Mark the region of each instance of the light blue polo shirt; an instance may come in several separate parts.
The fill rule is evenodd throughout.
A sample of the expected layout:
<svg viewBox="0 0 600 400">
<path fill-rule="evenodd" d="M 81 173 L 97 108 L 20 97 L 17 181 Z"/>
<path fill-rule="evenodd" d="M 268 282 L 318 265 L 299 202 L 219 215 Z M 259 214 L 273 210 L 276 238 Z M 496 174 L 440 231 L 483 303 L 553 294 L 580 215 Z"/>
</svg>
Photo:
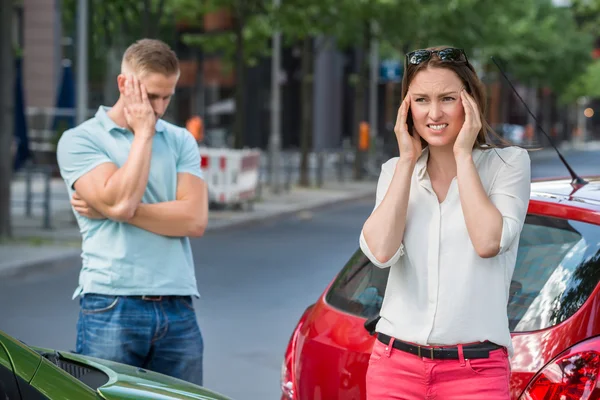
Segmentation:
<svg viewBox="0 0 600 400">
<path fill-rule="evenodd" d="M 82 268 L 79 279 L 79 285 L 72 298 L 85 293 L 94 293 L 110 295 L 186 295 L 199 296 L 196 283 L 194 263 L 189 238 L 185 237 L 177 238 L 158 235 L 126 223 L 109 220 L 95 220 L 80 216 L 73 208 L 82 236 Z M 71 197 L 74 191 L 73 185 L 79 178 L 102 163 L 111 162 L 120 167 L 127 161 L 133 138 L 133 133 L 116 125 L 107 114 L 109 108 L 101 106 L 93 118 L 70 130 L 64 132 L 57 145 L 57 158 L 61 173 Z M 202 178 L 198 148 L 194 137 L 186 130 L 159 119 L 156 125 L 148 183 L 141 202 L 149 204 L 176 200 L 177 173 L 189 173 Z"/>
</svg>

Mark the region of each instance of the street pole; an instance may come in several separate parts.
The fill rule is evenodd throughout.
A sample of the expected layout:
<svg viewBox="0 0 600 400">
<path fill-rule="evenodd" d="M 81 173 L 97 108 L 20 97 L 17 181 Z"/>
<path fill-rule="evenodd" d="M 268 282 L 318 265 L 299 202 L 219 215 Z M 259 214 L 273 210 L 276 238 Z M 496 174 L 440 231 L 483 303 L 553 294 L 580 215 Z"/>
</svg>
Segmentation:
<svg viewBox="0 0 600 400">
<path fill-rule="evenodd" d="M 371 144 L 373 144 L 378 134 L 377 130 L 378 114 L 378 83 L 379 61 L 379 45 L 377 37 L 377 26 L 375 20 L 372 23 L 372 31 L 370 47 L 371 48 L 370 57 L 370 73 L 369 114 L 369 119 Z M 372 150 L 370 154 L 376 157 L 376 156 Z M 368 157 L 371 161 L 374 157 Z"/>
<path fill-rule="evenodd" d="M 88 0 L 78 0 L 77 19 L 77 40 L 76 63 L 77 63 L 76 76 L 77 93 L 76 98 L 76 120 L 77 124 L 81 124 L 87 119 L 88 103 L 88 16 Z"/>
<path fill-rule="evenodd" d="M 13 136 L 14 102 L 14 71 L 15 62 L 13 54 L 13 35 L 12 24 L 14 12 L 14 4 L 12 0 L 0 0 L 0 238 L 6 238 L 11 236 L 11 193 Z"/>
<path fill-rule="evenodd" d="M 281 107 L 280 78 L 281 52 L 281 32 L 278 30 L 274 32 L 272 40 L 271 81 L 272 88 L 271 103 L 271 128 L 269 144 L 269 160 L 271 191 L 277 195 L 280 191 L 280 168 L 281 136 L 281 119 L 280 121 Z M 273 0 L 273 4 L 276 10 L 280 4 L 280 0 Z"/>
</svg>

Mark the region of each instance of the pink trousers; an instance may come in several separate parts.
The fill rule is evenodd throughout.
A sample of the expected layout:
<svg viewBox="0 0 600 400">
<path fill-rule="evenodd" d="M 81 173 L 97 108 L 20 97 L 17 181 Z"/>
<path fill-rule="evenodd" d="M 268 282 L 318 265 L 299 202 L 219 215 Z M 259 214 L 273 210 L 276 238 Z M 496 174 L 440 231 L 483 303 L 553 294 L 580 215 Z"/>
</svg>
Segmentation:
<svg viewBox="0 0 600 400">
<path fill-rule="evenodd" d="M 489 358 L 477 359 L 441 360 L 424 358 L 399 350 L 395 349 L 376 340 L 369 362 L 366 379 L 367 400 L 510 400 L 509 389 L 510 366 L 507 352 L 504 348 L 492 351 Z"/>
</svg>

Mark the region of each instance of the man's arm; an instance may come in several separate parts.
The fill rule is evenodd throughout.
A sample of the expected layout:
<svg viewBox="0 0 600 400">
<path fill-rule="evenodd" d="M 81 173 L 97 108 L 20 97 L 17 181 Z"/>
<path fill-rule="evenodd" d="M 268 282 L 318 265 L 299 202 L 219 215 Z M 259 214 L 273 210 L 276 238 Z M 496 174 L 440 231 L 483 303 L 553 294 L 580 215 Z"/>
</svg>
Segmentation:
<svg viewBox="0 0 600 400">
<path fill-rule="evenodd" d="M 178 180 L 177 187 L 176 200 L 152 204 L 139 203 L 133 217 L 127 222 L 142 229 L 161 235 L 173 237 L 198 237 L 203 235 L 208 223 L 208 199 L 207 186 L 203 179 L 189 173 L 180 173 L 176 176 Z"/>
<path fill-rule="evenodd" d="M 136 208 L 140 202 L 146 188 L 149 172 L 151 153 L 151 140 L 135 137 L 133 142 L 128 159 L 122 167 L 118 168 L 115 164 L 107 163 L 100 165 L 80 178 L 75 182 L 74 187 L 79 196 L 83 199 L 93 208 L 110 219 L 118 221 L 126 221 L 132 217 Z"/>
<path fill-rule="evenodd" d="M 98 166 L 80 178 L 75 182 L 74 187 L 79 196 L 94 209 L 111 219 L 119 221 L 127 221 L 132 217 L 143 196 L 147 185 L 152 151 L 152 144 L 156 122 L 153 110 L 149 102 L 145 88 L 136 78 L 128 78 L 125 85 L 124 96 L 126 100 L 125 114 L 129 125 L 133 131 L 134 137 L 127 160 L 120 169 L 113 163 L 105 163 Z"/>
</svg>

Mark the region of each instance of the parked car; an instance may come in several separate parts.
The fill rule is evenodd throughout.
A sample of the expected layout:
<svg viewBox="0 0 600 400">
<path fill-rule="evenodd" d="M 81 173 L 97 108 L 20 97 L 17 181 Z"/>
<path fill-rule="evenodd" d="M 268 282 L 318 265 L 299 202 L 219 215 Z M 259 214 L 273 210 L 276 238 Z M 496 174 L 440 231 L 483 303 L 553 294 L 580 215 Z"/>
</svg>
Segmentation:
<svg viewBox="0 0 600 400">
<path fill-rule="evenodd" d="M 0 331 L 0 399 L 5 400 L 127 400 L 131 399 L 142 400 L 160 399 L 199 400 L 231 400 L 226 397 L 193 384 L 147 370 L 100 359 L 26 345 L 19 341 Z"/>
<path fill-rule="evenodd" d="M 600 398 L 600 213 L 600 177 L 589 178 L 586 185 L 572 184 L 571 180 L 552 179 L 532 183 L 531 201 L 520 240 L 516 267 L 511 282 L 507 310 L 515 353 L 511 360 L 510 394 L 512 400 L 591 400 Z M 375 340 L 374 327 L 385 291 L 389 269 L 376 268 L 359 249 L 352 256 L 317 301 L 306 309 L 293 332 L 286 351 L 282 368 L 282 400 L 365 400 L 365 376 L 372 347 Z"/>
</svg>

